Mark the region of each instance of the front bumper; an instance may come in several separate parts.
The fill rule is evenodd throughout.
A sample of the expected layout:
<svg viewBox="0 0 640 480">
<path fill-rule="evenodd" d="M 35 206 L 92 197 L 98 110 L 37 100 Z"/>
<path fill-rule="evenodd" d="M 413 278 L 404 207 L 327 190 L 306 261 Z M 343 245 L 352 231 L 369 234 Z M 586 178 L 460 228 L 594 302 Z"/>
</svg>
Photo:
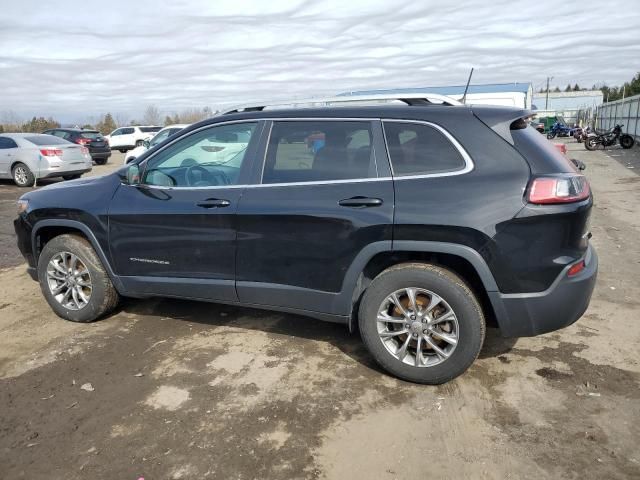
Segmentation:
<svg viewBox="0 0 640 480">
<path fill-rule="evenodd" d="M 570 265 L 565 268 L 548 289 L 542 292 L 515 294 L 502 294 L 498 292 L 488 292 L 502 335 L 506 337 L 515 337 L 532 336 L 560 329 L 572 324 L 582 316 L 588 307 L 597 278 L 598 258 L 595 250 L 590 244 L 584 258 L 585 266 L 584 270 L 572 277 L 566 276 Z"/>
</svg>

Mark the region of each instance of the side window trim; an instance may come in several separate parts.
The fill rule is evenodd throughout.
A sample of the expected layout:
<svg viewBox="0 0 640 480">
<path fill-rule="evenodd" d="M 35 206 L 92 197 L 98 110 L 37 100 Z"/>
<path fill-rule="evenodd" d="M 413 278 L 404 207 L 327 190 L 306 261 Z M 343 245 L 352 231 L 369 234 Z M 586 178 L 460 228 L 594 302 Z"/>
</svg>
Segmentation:
<svg viewBox="0 0 640 480">
<path fill-rule="evenodd" d="M 386 118 L 381 119 L 386 153 L 392 177 L 395 181 L 420 178 L 434 178 L 461 175 L 468 173 L 474 170 L 475 166 L 473 161 L 469 154 L 453 135 L 441 126 L 435 123 L 427 121 Z M 393 166 L 389 149 L 386 132 L 384 126 L 385 122 L 390 123 L 402 123 L 420 125 L 426 125 L 435 129 L 442 133 L 445 137 L 461 155 L 465 163 L 464 167 L 458 170 L 447 172 L 407 175 L 396 176 L 393 171 Z"/>
<path fill-rule="evenodd" d="M 377 181 L 384 181 L 391 180 L 392 176 L 381 176 L 381 174 L 380 161 L 377 147 L 381 145 L 378 141 L 380 119 L 375 118 L 310 117 L 296 117 L 294 118 L 271 118 L 265 130 L 265 135 L 260 144 L 260 163 L 259 174 L 255 180 L 255 183 L 248 186 L 261 188 L 272 187 L 314 185 L 359 183 Z M 307 181 L 293 182 L 263 183 L 269 145 L 274 124 L 277 122 L 324 122 L 367 122 L 370 124 L 371 138 L 371 153 L 373 164 L 373 170 L 376 176 L 364 178 Z"/>
</svg>

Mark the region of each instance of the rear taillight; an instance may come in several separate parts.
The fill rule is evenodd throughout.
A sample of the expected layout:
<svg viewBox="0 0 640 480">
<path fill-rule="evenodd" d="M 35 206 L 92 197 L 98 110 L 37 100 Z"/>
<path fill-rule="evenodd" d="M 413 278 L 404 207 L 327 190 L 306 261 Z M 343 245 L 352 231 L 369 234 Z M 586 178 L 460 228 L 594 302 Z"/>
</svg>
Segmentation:
<svg viewBox="0 0 640 480">
<path fill-rule="evenodd" d="M 571 277 L 576 275 L 582 271 L 586 268 L 585 260 L 581 260 L 570 267 L 567 272 L 567 276 Z"/>
<path fill-rule="evenodd" d="M 83 146 L 82 148 L 81 146 L 81 153 L 86 156 L 90 155 L 89 154 L 89 150 L 88 148 Z"/>
<path fill-rule="evenodd" d="M 40 149 L 40 152 L 42 156 L 48 157 L 53 156 L 57 156 L 61 157 L 63 154 L 63 150 L 59 149 Z"/>
<path fill-rule="evenodd" d="M 563 175 L 554 177 L 539 177 L 534 179 L 531 183 L 528 194 L 528 202 L 535 204 L 551 204 L 568 203 L 580 201 L 587 199 L 590 194 L 590 187 L 586 178 L 582 175 Z"/>
<path fill-rule="evenodd" d="M 74 142 L 80 145 L 86 145 L 91 143 L 91 140 L 86 138 L 77 138 Z"/>
</svg>

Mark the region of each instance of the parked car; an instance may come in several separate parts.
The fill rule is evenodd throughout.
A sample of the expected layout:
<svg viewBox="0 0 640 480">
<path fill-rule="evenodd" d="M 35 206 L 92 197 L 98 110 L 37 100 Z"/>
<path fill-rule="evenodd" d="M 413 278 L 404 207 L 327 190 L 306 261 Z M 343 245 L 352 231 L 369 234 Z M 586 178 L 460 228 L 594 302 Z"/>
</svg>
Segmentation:
<svg viewBox="0 0 640 480">
<path fill-rule="evenodd" d="M 61 177 L 66 180 L 75 179 L 92 169 L 92 163 L 87 147 L 71 143 L 61 138 L 50 135 L 30 133 L 1 133 L 0 138 L 0 178 L 12 178 L 19 187 L 32 187 L 37 179 L 56 177 Z"/>
<path fill-rule="evenodd" d="M 546 123 L 535 120 L 533 120 L 528 123 L 532 126 L 532 127 L 540 133 L 543 134 L 545 131 L 545 124 Z"/>
<path fill-rule="evenodd" d="M 109 135 L 106 136 L 111 149 L 116 149 L 123 153 L 136 147 L 142 146 L 144 141 L 149 139 L 163 128 L 158 126 L 131 126 L 127 127 L 122 127 L 115 130 Z"/>
<path fill-rule="evenodd" d="M 89 130 L 74 128 L 54 128 L 41 133 L 57 136 L 73 143 L 87 147 L 90 155 L 92 159 L 96 164 L 101 165 L 106 164 L 111 154 L 111 150 L 107 140 L 98 130 Z"/>
<path fill-rule="evenodd" d="M 40 282 L 43 295 L 56 314 L 70 321 L 89 322 L 104 316 L 117 305 L 119 297 L 179 297 L 288 312 L 357 327 L 372 357 L 388 372 L 412 382 L 441 384 L 463 373 L 474 362 L 482 347 L 487 323 L 498 325 L 503 336 L 532 336 L 562 328 L 576 321 L 587 308 L 596 281 L 597 255 L 590 243 L 589 217 L 593 201 L 587 179 L 523 120 L 532 113 L 517 108 L 464 106 L 452 100 L 436 105 L 441 96 L 406 94 L 401 99 L 410 105 L 330 106 L 306 109 L 252 106 L 243 112 L 231 111 L 193 125 L 110 175 L 44 188 L 21 196 L 15 227 L 19 247 L 28 262 L 30 275 Z M 303 139 L 311 136 L 324 140 L 314 152 Z M 224 138 L 232 155 L 214 146 Z"/>
<path fill-rule="evenodd" d="M 189 126 L 188 124 L 175 124 L 173 125 L 169 125 L 158 131 L 158 133 L 149 140 L 145 140 L 141 146 L 138 146 L 132 150 L 127 152 L 125 155 L 124 163 L 127 164 L 134 160 L 143 153 L 154 146 L 159 144 L 181 130 Z"/>
</svg>

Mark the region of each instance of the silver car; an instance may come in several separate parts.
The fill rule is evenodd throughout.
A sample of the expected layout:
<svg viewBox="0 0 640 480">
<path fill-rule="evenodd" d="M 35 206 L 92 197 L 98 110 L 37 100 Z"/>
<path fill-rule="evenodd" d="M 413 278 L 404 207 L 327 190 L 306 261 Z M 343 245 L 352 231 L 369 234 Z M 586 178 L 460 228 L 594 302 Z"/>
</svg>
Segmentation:
<svg viewBox="0 0 640 480">
<path fill-rule="evenodd" d="M 78 178 L 83 174 L 91 170 L 92 162 L 88 149 L 84 147 L 55 136 L 45 134 L 25 133 L 2 133 L 0 137 L 0 178 L 12 178 L 19 187 L 32 187 L 37 179 L 56 177 L 61 177 L 67 180 Z"/>
</svg>

